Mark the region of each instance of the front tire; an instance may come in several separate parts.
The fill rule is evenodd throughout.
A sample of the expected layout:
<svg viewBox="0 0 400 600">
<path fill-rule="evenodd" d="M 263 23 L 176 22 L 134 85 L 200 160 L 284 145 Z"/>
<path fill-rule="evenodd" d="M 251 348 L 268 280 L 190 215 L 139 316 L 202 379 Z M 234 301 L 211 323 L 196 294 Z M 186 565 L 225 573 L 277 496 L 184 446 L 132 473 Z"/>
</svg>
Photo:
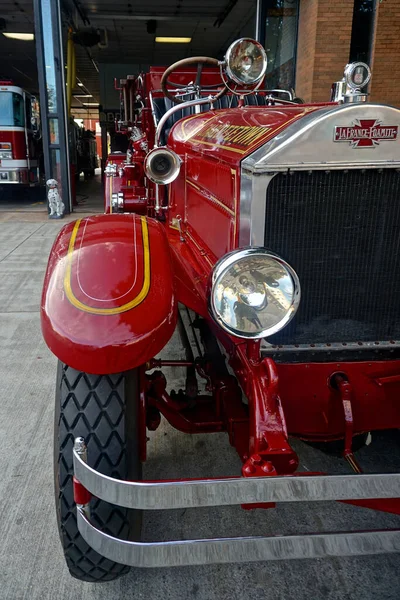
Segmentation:
<svg viewBox="0 0 400 600">
<path fill-rule="evenodd" d="M 72 478 L 73 474 L 73 444 L 76 437 L 82 436 L 87 444 L 89 464 L 95 469 L 113 478 L 136 480 L 141 480 L 141 464 L 139 458 L 138 412 L 139 382 L 138 371 L 108 375 L 92 375 L 77 371 L 59 361 L 57 375 L 54 447 L 55 493 L 57 516 L 60 537 L 70 574 L 77 579 L 93 582 L 110 581 L 128 572 L 130 568 L 109 560 L 95 552 L 84 540 L 77 529 L 76 508 L 73 498 Z M 142 513 L 115 506 L 94 498 L 90 502 L 91 520 L 96 527 L 113 536 L 123 539 L 140 539 Z"/>
</svg>

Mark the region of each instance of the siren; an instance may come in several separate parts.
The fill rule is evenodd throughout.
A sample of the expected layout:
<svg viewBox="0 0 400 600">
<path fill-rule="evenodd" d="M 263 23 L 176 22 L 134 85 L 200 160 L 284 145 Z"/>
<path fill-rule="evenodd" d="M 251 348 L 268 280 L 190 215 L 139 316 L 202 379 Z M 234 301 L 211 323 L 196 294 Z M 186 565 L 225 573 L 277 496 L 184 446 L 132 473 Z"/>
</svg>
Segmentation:
<svg viewBox="0 0 400 600">
<path fill-rule="evenodd" d="M 145 159 L 144 168 L 146 175 L 153 183 L 164 185 L 173 182 L 179 175 L 181 164 L 181 160 L 177 154 L 165 146 L 155 148 L 148 153 Z"/>
</svg>

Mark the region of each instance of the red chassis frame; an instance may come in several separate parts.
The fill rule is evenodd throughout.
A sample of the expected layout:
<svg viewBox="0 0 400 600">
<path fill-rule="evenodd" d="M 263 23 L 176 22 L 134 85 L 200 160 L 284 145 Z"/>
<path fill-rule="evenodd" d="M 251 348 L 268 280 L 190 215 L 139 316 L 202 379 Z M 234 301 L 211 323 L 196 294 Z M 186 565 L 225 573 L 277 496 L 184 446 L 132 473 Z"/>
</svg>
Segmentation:
<svg viewBox="0 0 400 600">
<path fill-rule="evenodd" d="M 190 408 L 190 399 L 173 398 L 166 392 L 166 379 L 159 369 L 148 375 L 146 369 L 174 366 L 188 367 L 194 364 L 188 361 L 150 360 L 141 372 L 141 459 L 146 459 L 146 429 L 155 430 L 160 425 L 160 412 L 174 428 L 185 433 L 203 433 L 227 431 L 231 445 L 235 448 L 243 462 L 242 474 L 245 478 L 294 474 L 299 464 L 297 455 L 289 444 L 288 434 L 310 442 L 328 442 L 345 438 L 343 455 L 356 474 L 362 471 L 352 452 L 352 439 L 354 435 L 371 430 L 371 422 L 375 429 L 385 429 L 399 419 L 397 402 L 400 381 L 398 361 L 327 363 L 278 364 L 272 359 L 260 356 L 260 342 L 250 342 L 237 345 L 231 349 L 230 363 L 234 369 L 239 382 L 230 375 L 220 376 L 215 373 L 212 363 L 194 362 L 197 372 L 208 380 L 207 389 L 213 396 L 200 396 L 195 407 Z M 400 499 L 390 499 L 349 501 L 350 503 L 400 515 Z M 269 508 L 275 504 L 257 503 L 243 508 Z M 245 392 L 249 406 L 243 405 L 241 388 Z M 309 380 L 315 382 L 310 391 Z M 282 387 L 284 395 L 279 394 Z"/>
</svg>

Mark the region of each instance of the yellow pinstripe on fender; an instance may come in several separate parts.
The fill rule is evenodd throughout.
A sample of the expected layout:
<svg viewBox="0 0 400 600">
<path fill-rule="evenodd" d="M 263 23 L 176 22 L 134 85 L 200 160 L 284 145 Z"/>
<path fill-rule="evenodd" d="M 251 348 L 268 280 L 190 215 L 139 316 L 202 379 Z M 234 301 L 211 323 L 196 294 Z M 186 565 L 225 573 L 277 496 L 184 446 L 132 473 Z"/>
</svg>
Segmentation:
<svg viewBox="0 0 400 600">
<path fill-rule="evenodd" d="M 70 239 L 67 255 L 67 264 L 64 279 L 64 287 L 66 295 L 71 304 L 80 310 L 88 313 L 100 315 L 116 315 L 131 310 L 140 304 L 146 297 L 150 288 L 150 263 L 149 238 L 147 222 L 145 216 L 140 216 L 141 222 L 143 245 L 144 263 L 143 274 L 143 283 L 142 288 L 137 296 L 129 302 L 119 307 L 111 308 L 99 308 L 91 307 L 83 303 L 76 298 L 72 290 L 71 279 L 73 255 L 76 238 L 81 223 L 81 219 L 76 222 Z"/>
</svg>

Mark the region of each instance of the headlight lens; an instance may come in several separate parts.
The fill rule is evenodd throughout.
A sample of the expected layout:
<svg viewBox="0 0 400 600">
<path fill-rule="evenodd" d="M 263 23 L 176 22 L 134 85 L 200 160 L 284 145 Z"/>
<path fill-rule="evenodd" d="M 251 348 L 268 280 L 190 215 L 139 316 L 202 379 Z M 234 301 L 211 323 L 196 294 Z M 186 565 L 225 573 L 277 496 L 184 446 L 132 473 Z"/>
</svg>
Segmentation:
<svg viewBox="0 0 400 600">
<path fill-rule="evenodd" d="M 282 258 L 262 248 L 249 248 L 236 251 L 224 256 L 215 266 L 213 271 L 210 298 L 210 312 L 220 326 L 233 335 L 244 338 L 254 339 L 267 337 L 279 331 L 292 319 L 296 312 L 300 301 L 300 286 L 297 274 Z"/>
<path fill-rule="evenodd" d="M 267 57 L 263 46 L 258 42 L 249 38 L 242 38 L 232 43 L 228 49 L 225 56 L 226 70 L 228 77 L 238 84 L 250 85 L 258 82 L 264 77 L 267 66 Z"/>
<path fill-rule="evenodd" d="M 12 151 L 10 150 L 0 150 L 0 159 L 12 159 Z"/>
</svg>

